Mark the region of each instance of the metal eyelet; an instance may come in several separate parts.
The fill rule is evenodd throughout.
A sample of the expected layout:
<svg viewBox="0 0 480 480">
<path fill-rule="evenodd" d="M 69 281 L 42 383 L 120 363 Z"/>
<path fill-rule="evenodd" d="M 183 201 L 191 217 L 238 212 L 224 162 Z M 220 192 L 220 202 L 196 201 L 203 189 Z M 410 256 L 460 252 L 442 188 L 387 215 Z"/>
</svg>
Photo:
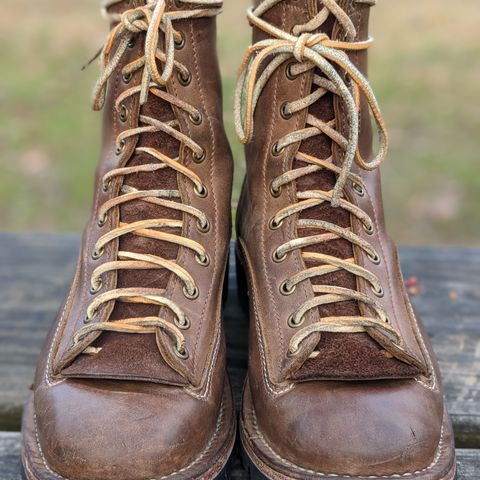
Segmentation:
<svg viewBox="0 0 480 480">
<path fill-rule="evenodd" d="M 281 116 L 286 120 L 290 119 L 293 115 L 293 113 L 289 112 L 288 109 L 288 103 L 290 102 L 287 102 L 283 103 L 280 109 Z"/>
<path fill-rule="evenodd" d="M 195 125 L 199 125 L 202 123 L 203 119 L 202 113 L 198 111 L 197 114 L 190 114 L 189 117 L 190 121 Z"/>
<path fill-rule="evenodd" d="M 125 140 L 121 140 L 119 144 L 116 148 L 116 155 L 119 156 L 123 151 L 126 145 L 126 144 Z"/>
<path fill-rule="evenodd" d="M 196 254 L 195 259 L 200 265 L 207 267 L 210 263 L 209 255 L 205 254 L 202 256 L 197 255 Z"/>
<path fill-rule="evenodd" d="M 94 295 L 100 291 L 102 289 L 103 283 L 101 279 L 99 277 L 96 288 L 91 286 L 89 290 L 90 294 Z"/>
<path fill-rule="evenodd" d="M 198 164 L 202 163 L 205 159 L 206 157 L 206 153 L 205 149 L 202 149 L 202 153 L 198 154 L 194 152 L 193 154 L 193 158 L 194 162 Z"/>
<path fill-rule="evenodd" d="M 100 251 L 94 250 L 92 254 L 92 259 L 95 260 L 99 259 L 103 254 L 104 252 L 104 248 L 101 248 Z"/>
<path fill-rule="evenodd" d="M 372 286 L 371 289 L 374 294 L 378 297 L 380 298 L 384 296 L 384 290 L 380 285 L 379 289 L 376 289 L 376 288 Z"/>
<path fill-rule="evenodd" d="M 300 321 L 297 322 L 296 323 L 293 315 L 291 315 L 288 320 L 288 326 L 291 328 L 297 328 L 301 325 L 302 325 L 304 321 L 304 317 L 301 317 Z"/>
<path fill-rule="evenodd" d="M 373 224 L 368 225 L 368 226 L 364 224 L 363 223 L 363 227 L 365 231 L 368 235 L 373 235 L 374 231 L 374 227 Z"/>
<path fill-rule="evenodd" d="M 197 226 L 198 230 L 202 233 L 206 233 L 210 231 L 211 225 L 210 227 L 210 223 L 207 218 L 204 223 L 203 225 L 201 221 L 200 223 L 200 219 L 197 223 Z"/>
<path fill-rule="evenodd" d="M 174 39 L 174 45 L 177 50 L 178 50 L 182 49 L 185 45 L 185 38 L 182 32 L 179 32 L 180 36 L 180 40 Z"/>
<path fill-rule="evenodd" d="M 107 218 L 107 216 L 105 215 L 102 217 L 97 219 L 97 224 L 99 227 L 103 227 L 105 225 Z"/>
<path fill-rule="evenodd" d="M 292 68 L 295 64 L 295 62 L 291 62 L 287 64 L 286 69 L 286 76 L 288 79 L 294 81 L 298 76 L 294 74 L 293 75 Z"/>
<path fill-rule="evenodd" d="M 183 359 L 187 359 L 188 357 L 188 352 L 185 346 L 183 349 L 183 351 L 178 350 L 175 346 L 174 350 L 175 354 L 180 358 Z"/>
<path fill-rule="evenodd" d="M 295 291 L 296 287 L 296 285 L 293 285 L 295 286 L 289 288 L 288 285 L 287 281 L 284 281 L 280 286 L 280 291 L 282 294 L 283 295 L 290 295 Z"/>
<path fill-rule="evenodd" d="M 275 263 L 280 263 L 284 261 L 287 257 L 287 255 L 286 253 L 280 257 L 278 254 L 278 250 L 275 250 L 272 255 L 272 258 Z"/>
<path fill-rule="evenodd" d="M 281 194 L 281 187 L 274 188 L 273 182 L 271 182 L 270 185 L 270 192 L 273 197 L 278 198 Z"/>
<path fill-rule="evenodd" d="M 133 49 L 135 47 L 136 43 L 136 37 L 132 37 L 128 43 L 128 47 L 129 49 Z"/>
<path fill-rule="evenodd" d="M 109 191 L 111 183 L 109 180 L 107 183 L 102 183 L 102 190 L 105 194 L 106 193 Z"/>
<path fill-rule="evenodd" d="M 185 286 L 183 288 L 183 292 L 185 297 L 191 300 L 194 300 L 198 298 L 199 294 L 199 290 L 196 286 L 194 289 L 193 293 L 189 293 Z"/>
<path fill-rule="evenodd" d="M 180 0 L 175 0 L 174 5 L 175 3 L 176 8 L 183 8 L 183 2 Z"/>
<path fill-rule="evenodd" d="M 179 322 L 178 319 L 175 319 L 175 325 L 179 328 L 183 330 L 186 330 L 190 328 L 191 324 L 188 318 L 189 317 L 184 317 L 184 323 Z"/>
<path fill-rule="evenodd" d="M 281 227 L 283 223 L 283 220 L 278 221 L 274 218 L 276 217 L 272 217 L 269 224 L 270 229 L 275 230 Z"/>
<path fill-rule="evenodd" d="M 123 123 L 127 121 L 128 117 L 128 111 L 127 107 L 123 104 L 122 103 L 121 108 L 119 114 L 119 118 Z"/>
<path fill-rule="evenodd" d="M 86 324 L 90 323 L 95 317 L 97 313 L 96 310 L 93 315 L 90 318 L 87 313 L 87 316 L 86 314 L 83 320 L 83 323 Z"/>
<path fill-rule="evenodd" d="M 201 189 L 198 189 L 196 185 L 194 187 L 194 191 L 197 196 L 201 198 L 203 198 L 207 197 L 208 193 L 208 190 L 206 186 L 204 185 L 201 186 Z"/>
<path fill-rule="evenodd" d="M 178 73 L 177 77 L 180 84 L 185 87 L 189 85 L 191 83 L 192 77 L 191 73 L 188 70 L 186 77 L 182 76 L 182 74 L 180 73 Z"/>
<path fill-rule="evenodd" d="M 286 147 L 278 148 L 278 142 L 276 142 L 272 147 L 272 155 L 275 156 L 279 156 L 284 152 L 285 148 Z"/>
<path fill-rule="evenodd" d="M 367 254 L 368 257 L 371 262 L 377 265 L 380 263 L 380 258 L 376 252 L 373 256 L 369 254 Z"/>
<path fill-rule="evenodd" d="M 354 182 L 352 183 L 352 187 L 354 190 L 358 195 L 363 197 L 365 193 L 365 192 L 364 188 L 360 185 Z"/>
<path fill-rule="evenodd" d="M 125 73 L 122 77 L 122 79 L 125 84 L 129 84 L 131 80 L 132 76 L 132 74 L 130 73 L 126 74 Z"/>
</svg>

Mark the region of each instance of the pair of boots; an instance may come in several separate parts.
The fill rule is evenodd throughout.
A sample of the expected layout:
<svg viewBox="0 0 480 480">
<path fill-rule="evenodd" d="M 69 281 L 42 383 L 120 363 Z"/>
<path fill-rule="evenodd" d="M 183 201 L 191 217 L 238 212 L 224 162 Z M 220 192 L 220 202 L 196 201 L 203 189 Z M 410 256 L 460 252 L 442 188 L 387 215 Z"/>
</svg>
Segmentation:
<svg viewBox="0 0 480 480">
<path fill-rule="evenodd" d="M 254 39 L 242 64 L 235 99 L 235 122 L 240 139 L 246 146 L 247 170 L 237 213 L 237 255 L 250 297 L 250 353 L 239 424 L 244 457 L 252 478 L 284 479 L 369 478 L 454 479 L 455 464 L 452 430 L 443 404 L 439 374 L 430 345 L 405 293 L 394 245 L 385 233 L 378 168 L 387 153 L 387 135 L 377 102 L 366 77 L 369 10 L 376 0 L 259 0 L 248 12 Z M 25 474 L 28 480 L 141 480 L 226 478 L 225 467 L 235 441 L 235 413 L 225 363 L 222 299 L 231 232 L 230 209 L 232 158 L 223 127 L 220 77 L 217 63 L 215 17 L 221 12 L 221 0 L 105 0 L 103 9 L 112 29 L 101 56 L 102 72 L 95 90 L 94 109 L 105 109 L 102 157 L 97 170 L 94 207 L 84 235 L 75 278 L 41 356 L 33 391 L 24 413 L 22 451 Z M 379 139 L 378 151 L 372 152 L 372 119 Z"/>
</svg>

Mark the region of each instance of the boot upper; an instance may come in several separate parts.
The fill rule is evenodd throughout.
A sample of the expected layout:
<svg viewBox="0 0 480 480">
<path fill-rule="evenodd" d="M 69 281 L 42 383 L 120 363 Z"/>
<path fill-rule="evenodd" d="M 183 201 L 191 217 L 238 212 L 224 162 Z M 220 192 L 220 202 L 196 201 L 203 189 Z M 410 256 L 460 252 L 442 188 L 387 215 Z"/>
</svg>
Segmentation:
<svg viewBox="0 0 480 480">
<path fill-rule="evenodd" d="M 251 304 L 251 341 L 248 380 L 243 407 L 245 422 L 269 445 L 271 460 L 277 455 L 293 465 L 324 474 L 353 475 L 400 474 L 426 467 L 436 456 L 441 440 L 444 413 L 438 370 L 420 321 L 414 313 L 404 287 L 395 246 L 386 233 L 378 167 L 387 155 L 388 136 L 378 105 L 367 78 L 367 52 L 374 41 L 368 36 L 369 11 L 375 1 L 309 1 L 258 0 L 248 14 L 253 30 L 253 42 L 241 71 L 236 99 L 237 130 L 246 147 L 247 171 L 237 214 L 239 249 L 248 273 Z M 372 149 L 373 123 L 378 140 L 378 150 Z"/>
<path fill-rule="evenodd" d="M 231 391 L 225 376 L 225 347 L 221 318 L 223 281 L 227 266 L 230 231 L 230 201 L 232 178 L 232 157 L 223 127 L 220 77 L 216 54 L 216 16 L 221 12 L 221 2 L 202 1 L 189 4 L 183 1 L 107 0 L 103 12 L 112 29 L 100 57 L 102 71 L 94 93 L 94 109 L 104 109 L 103 147 L 95 178 L 95 196 L 90 220 L 84 232 L 76 274 L 72 286 L 46 343 L 38 366 L 34 392 L 35 431 L 47 465 L 58 474 L 73 479 L 156 478 L 187 468 L 212 442 Z M 221 429 L 231 429 L 230 416 Z"/>
</svg>

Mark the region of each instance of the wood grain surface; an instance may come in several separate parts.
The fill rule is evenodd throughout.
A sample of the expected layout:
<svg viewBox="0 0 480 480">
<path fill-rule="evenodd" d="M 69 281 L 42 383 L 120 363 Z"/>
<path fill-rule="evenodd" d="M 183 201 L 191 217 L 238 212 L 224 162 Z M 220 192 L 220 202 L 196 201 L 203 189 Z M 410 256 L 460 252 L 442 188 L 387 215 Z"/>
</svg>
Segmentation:
<svg viewBox="0 0 480 480">
<path fill-rule="evenodd" d="M 400 249 L 402 269 L 415 305 L 425 323 L 440 362 L 448 408 L 454 424 L 457 447 L 466 448 L 459 450 L 460 469 L 458 479 L 480 479 L 480 451 L 472 450 L 480 447 L 480 249 L 472 248 L 428 247 L 405 247 Z M 0 431 L 19 430 L 21 411 L 31 383 L 39 349 L 71 281 L 79 244 L 79 237 L 75 235 L 27 234 L 2 233 L 0 237 Z M 236 285 L 234 259 L 232 254 L 229 278 L 229 294 L 224 313 L 227 333 L 229 370 L 236 395 L 237 406 L 247 364 L 247 342 L 248 320 L 244 310 L 240 307 Z M 2 480 L 18 480 L 18 438 L 17 434 L 1 433 L 0 438 L 0 471 Z M 244 478 L 240 469 L 234 473 L 234 478 Z"/>
</svg>

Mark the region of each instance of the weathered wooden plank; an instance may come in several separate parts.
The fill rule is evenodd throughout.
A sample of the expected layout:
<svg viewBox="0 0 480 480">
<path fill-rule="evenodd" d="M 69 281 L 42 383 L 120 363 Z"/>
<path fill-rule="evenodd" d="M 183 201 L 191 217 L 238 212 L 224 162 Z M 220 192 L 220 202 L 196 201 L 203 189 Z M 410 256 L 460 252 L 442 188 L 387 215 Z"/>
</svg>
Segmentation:
<svg viewBox="0 0 480 480">
<path fill-rule="evenodd" d="M 456 449 L 457 461 L 457 469 L 456 480 L 473 480 L 480 479 L 480 450 L 468 449 Z"/>
<path fill-rule="evenodd" d="M 35 234 L 22 235 L 12 234 L 0 234 L 0 421 L 0 429 L 18 429 L 21 406 L 25 400 L 28 388 L 32 380 L 34 368 L 40 347 L 64 295 L 73 274 L 78 244 L 78 235 L 57 235 Z"/>
<path fill-rule="evenodd" d="M 416 291 L 413 301 L 425 320 L 442 368 L 448 406 L 454 422 L 458 446 L 479 448 L 480 441 L 480 249 L 461 249 L 444 247 L 424 248 L 409 247 L 401 249 L 402 265 L 406 279 L 417 276 L 417 284 L 411 288 Z M 33 373 L 40 344 L 54 317 L 72 276 L 78 245 L 78 237 L 70 235 L 22 234 L 0 234 L 0 429 L 18 429 L 21 411 Z M 238 304 L 233 263 L 230 269 L 229 298 L 225 308 L 229 354 L 229 368 L 238 402 L 247 362 L 246 349 L 248 323 L 246 316 Z"/>
<path fill-rule="evenodd" d="M 419 283 L 416 288 L 420 292 L 412 299 L 425 323 L 440 363 L 448 408 L 453 420 L 457 446 L 480 448 L 480 249 L 468 248 L 444 248 L 405 248 L 401 250 L 402 266 L 405 278 L 417 276 Z"/>
<path fill-rule="evenodd" d="M 22 480 L 21 471 L 21 463 L 19 453 L 20 434 L 11 432 L 0 432 L 0 472 L 2 480 Z M 480 450 L 457 449 L 457 473 L 456 480 L 476 480 L 480 478 Z M 247 480 L 248 476 L 238 461 L 232 465 L 231 480 Z"/>
<path fill-rule="evenodd" d="M 21 473 L 21 464 L 19 450 L 20 435 L 18 433 L 2 432 L 0 435 L 0 472 L 2 480 L 22 480 Z"/>
</svg>

